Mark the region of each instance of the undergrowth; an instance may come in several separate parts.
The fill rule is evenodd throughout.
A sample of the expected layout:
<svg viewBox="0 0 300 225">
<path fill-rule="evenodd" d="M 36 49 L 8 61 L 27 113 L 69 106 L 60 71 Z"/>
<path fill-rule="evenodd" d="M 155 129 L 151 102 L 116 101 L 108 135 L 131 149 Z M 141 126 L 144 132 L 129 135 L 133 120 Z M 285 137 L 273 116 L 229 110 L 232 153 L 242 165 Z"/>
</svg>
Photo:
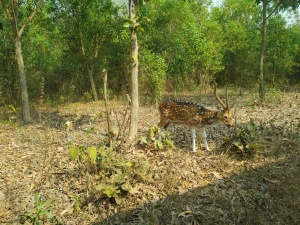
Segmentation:
<svg viewBox="0 0 300 225">
<path fill-rule="evenodd" d="M 94 147 L 76 146 L 71 144 L 69 154 L 71 159 L 76 161 L 82 175 L 96 175 L 93 177 L 97 177 L 96 183 L 97 184 L 91 187 L 91 183 L 86 184 L 89 188 L 88 192 L 97 192 L 109 198 L 111 202 L 119 204 L 124 198 L 133 188 L 134 184 L 143 180 L 149 169 L 149 163 L 146 161 L 136 160 L 138 161 L 126 160 L 124 156 L 110 148 L 103 146 L 99 148 Z"/>
<path fill-rule="evenodd" d="M 261 147 L 258 142 L 257 140 L 257 136 L 259 136 L 262 132 L 263 127 L 260 125 L 255 124 L 252 120 L 250 123 L 249 123 L 244 127 L 240 129 L 236 129 L 232 137 L 225 139 L 223 146 L 225 150 L 224 149 L 225 152 L 230 154 L 231 155 L 235 155 L 243 159 L 244 158 L 252 158 L 260 156 L 260 151 Z"/>
<path fill-rule="evenodd" d="M 175 148 L 174 143 L 172 140 L 168 139 L 168 132 L 161 131 L 158 127 L 153 127 L 149 128 L 147 136 L 143 135 L 143 137 L 142 135 L 139 142 L 142 146 L 146 147 L 151 147 L 155 149 L 156 150 L 166 150 Z M 161 140 L 158 140 L 158 136 L 161 135 Z"/>
<path fill-rule="evenodd" d="M 53 214 L 53 210 L 56 207 L 54 203 L 55 203 L 56 199 L 54 198 L 49 198 L 43 201 L 42 201 L 40 196 L 37 192 L 35 196 L 34 208 L 35 209 L 33 209 L 24 215 L 24 220 L 28 220 L 34 225 L 44 224 L 47 220 L 51 223 L 60 224 L 58 221 L 56 221 L 52 214 Z M 21 221 L 21 223 L 25 222 L 26 221 Z"/>
</svg>

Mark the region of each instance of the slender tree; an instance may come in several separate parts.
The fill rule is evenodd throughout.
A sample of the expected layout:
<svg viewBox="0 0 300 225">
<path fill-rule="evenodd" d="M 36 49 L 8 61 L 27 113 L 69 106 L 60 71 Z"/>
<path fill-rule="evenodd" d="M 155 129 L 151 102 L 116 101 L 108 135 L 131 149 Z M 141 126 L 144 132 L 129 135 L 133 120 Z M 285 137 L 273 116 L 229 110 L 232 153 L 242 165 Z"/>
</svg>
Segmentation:
<svg viewBox="0 0 300 225">
<path fill-rule="evenodd" d="M 12 26 L 16 57 L 20 82 L 21 95 L 22 107 L 23 120 L 25 124 L 31 123 L 31 118 L 30 113 L 28 96 L 26 76 L 24 63 L 22 51 L 21 41 L 21 37 L 23 32 L 27 26 L 33 19 L 38 11 L 41 7 L 44 1 L 45 0 L 40 0 L 35 7 L 29 16 L 24 20 L 22 25 L 20 25 L 19 15 L 19 11 L 20 7 L 24 7 L 24 3 L 20 4 L 18 0 L 9 0 L 8 2 L 5 0 L 1 0 L 2 6 L 5 11 L 8 18 Z"/>
<path fill-rule="evenodd" d="M 98 101 L 98 96 L 94 79 L 93 74 L 94 68 L 94 64 L 96 63 L 91 63 L 88 61 L 93 61 L 93 62 L 97 61 L 97 60 L 99 56 L 99 39 L 100 38 L 96 37 L 96 44 L 94 52 L 94 55 L 89 58 L 88 58 L 85 47 L 84 42 L 82 37 L 82 33 L 80 31 L 80 51 L 85 67 L 90 83 L 93 95 L 95 101 Z"/>
<path fill-rule="evenodd" d="M 139 27 L 139 23 L 137 23 L 136 10 L 136 6 L 137 2 L 134 0 L 129 0 L 129 17 L 131 22 L 130 26 L 131 30 L 131 119 L 128 139 L 131 141 L 134 139 L 137 133 L 138 124 L 139 106 L 139 102 L 138 81 L 138 49 L 137 28 Z"/>
<path fill-rule="evenodd" d="M 262 100 L 265 98 L 264 76 L 264 59 L 266 42 L 267 26 L 267 2 L 268 1 L 264 0 L 262 2 L 262 8 L 263 6 L 262 13 L 262 21 L 261 40 L 261 47 L 259 61 L 259 95 Z"/>
</svg>

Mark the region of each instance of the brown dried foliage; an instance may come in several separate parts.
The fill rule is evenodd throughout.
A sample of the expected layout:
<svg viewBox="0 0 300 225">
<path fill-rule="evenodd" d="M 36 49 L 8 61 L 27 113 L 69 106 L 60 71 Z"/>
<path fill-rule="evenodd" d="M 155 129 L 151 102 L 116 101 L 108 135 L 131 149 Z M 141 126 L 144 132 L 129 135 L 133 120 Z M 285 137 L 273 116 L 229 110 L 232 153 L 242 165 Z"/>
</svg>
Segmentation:
<svg viewBox="0 0 300 225">
<path fill-rule="evenodd" d="M 252 119 L 259 130 L 251 142 L 260 146 L 254 157 L 237 157 L 224 147 L 224 138 L 230 139 L 235 131 L 219 125 L 213 125 L 207 129 L 209 144 L 213 150 L 191 153 L 189 132 L 183 127 L 170 129 L 177 148 L 172 150 L 157 151 L 150 147 L 126 146 L 118 150 L 124 159 L 135 161 L 149 161 L 150 170 L 144 179 L 137 177 L 133 188 L 119 205 L 92 190 L 87 197 L 87 184 L 91 185 L 91 191 L 98 177 L 88 177 L 79 172 L 75 162 L 71 161 L 68 154 L 68 142 L 63 124 L 68 120 L 74 121 L 74 129 L 70 133 L 73 142 L 81 145 L 98 147 L 107 144 L 106 122 L 103 115 L 104 107 L 103 103 L 73 104 L 59 107 L 59 112 L 49 108 L 42 113 L 42 123 L 35 123 L 29 126 L 21 126 L 18 119 L 9 115 L 11 122 L 3 121 L 0 125 L 0 224 L 19 224 L 21 216 L 33 208 L 35 192 L 44 198 L 56 198 L 56 207 L 52 213 L 61 224 L 215 224 L 298 224 L 300 220 L 300 181 L 299 177 L 300 167 L 300 126 L 300 103 L 295 98 L 295 94 L 285 93 L 275 101 L 258 105 L 248 97 L 231 96 L 230 101 L 235 102 L 233 111 L 236 115 L 238 128 L 243 130 Z M 148 106 L 140 108 L 139 135 L 145 135 L 150 127 L 155 126 L 159 119 L 157 108 Z M 203 98 L 203 105 L 218 105 L 212 94 Z M 120 102 L 111 104 L 117 114 L 124 112 L 124 106 Z"/>
</svg>

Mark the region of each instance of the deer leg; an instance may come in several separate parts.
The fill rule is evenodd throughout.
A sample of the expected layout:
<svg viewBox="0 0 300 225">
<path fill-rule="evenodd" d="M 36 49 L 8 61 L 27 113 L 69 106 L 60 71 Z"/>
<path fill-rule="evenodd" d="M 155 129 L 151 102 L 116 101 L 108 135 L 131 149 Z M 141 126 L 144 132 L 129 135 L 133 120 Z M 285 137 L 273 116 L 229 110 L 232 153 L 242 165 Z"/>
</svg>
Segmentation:
<svg viewBox="0 0 300 225">
<path fill-rule="evenodd" d="M 193 152 L 196 152 L 196 128 L 192 128 L 191 130 L 192 136 L 192 142 Z"/>
<path fill-rule="evenodd" d="M 209 149 L 206 137 L 207 137 L 206 131 L 204 127 L 203 130 L 203 138 L 205 150 L 209 150 Z"/>
</svg>

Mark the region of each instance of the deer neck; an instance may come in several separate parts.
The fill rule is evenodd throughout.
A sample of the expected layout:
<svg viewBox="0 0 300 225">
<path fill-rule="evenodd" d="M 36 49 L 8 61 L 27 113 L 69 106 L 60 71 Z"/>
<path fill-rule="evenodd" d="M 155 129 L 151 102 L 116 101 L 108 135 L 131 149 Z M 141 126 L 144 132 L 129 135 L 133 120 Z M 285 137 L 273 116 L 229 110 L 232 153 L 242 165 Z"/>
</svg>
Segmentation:
<svg viewBox="0 0 300 225">
<path fill-rule="evenodd" d="M 217 120 L 218 122 L 218 119 L 219 111 L 215 110 L 209 110 L 207 111 L 202 114 L 202 119 L 201 123 L 204 125 L 209 125 L 215 123 Z"/>
</svg>

